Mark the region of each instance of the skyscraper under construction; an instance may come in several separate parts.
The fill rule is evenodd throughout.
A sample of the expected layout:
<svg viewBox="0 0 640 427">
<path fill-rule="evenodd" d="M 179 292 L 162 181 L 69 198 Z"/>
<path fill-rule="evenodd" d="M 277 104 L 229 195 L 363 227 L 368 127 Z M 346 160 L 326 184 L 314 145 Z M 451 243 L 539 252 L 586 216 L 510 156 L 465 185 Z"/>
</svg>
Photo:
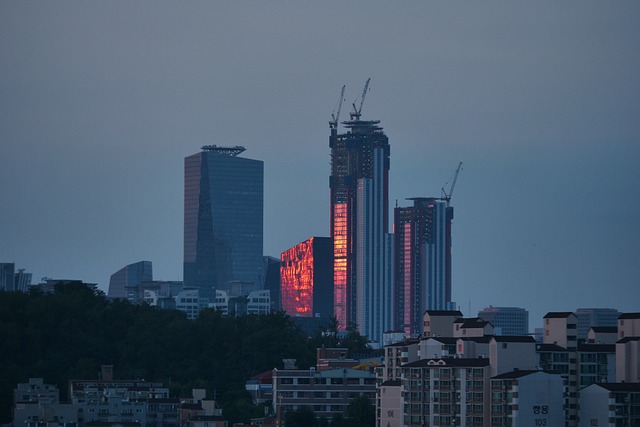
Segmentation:
<svg viewBox="0 0 640 427">
<path fill-rule="evenodd" d="M 333 242 L 334 270 L 334 311 L 341 331 L 357 323 L 359 332 L 373 340 L 381 340 L 382 334 L 393 326 L 392 313 L 392 237 L 388 232 L 388 178 L 390 149 L 388 139 L 379 125 L 380 120 L 361 120 L 361 109 L 368 86 L 368 80 L 358 109 L 355 105 L 349 121 L 342 122 L 347 133 L 338 133 L 338 116 L 330 123 L 331 131 L 329 143 L 331 150 L 330 204 L 330 225 Z"/>
<path fill-rule="evenodd" d="M 454 310 L 456 305 L 451 301 L 451 225 L 453 217 L 453 207 L 449 206 L 448 199 L 419 197 L 413 199 L 413 207 L 396 207 L 394 212 L 395 258 L 394 268 L 395 274 L 394 283 L 395 329 L 404 330 L 407 335 L 414 335 L 422 332 L 423 314 L 425 310 Z"/>
</svg>

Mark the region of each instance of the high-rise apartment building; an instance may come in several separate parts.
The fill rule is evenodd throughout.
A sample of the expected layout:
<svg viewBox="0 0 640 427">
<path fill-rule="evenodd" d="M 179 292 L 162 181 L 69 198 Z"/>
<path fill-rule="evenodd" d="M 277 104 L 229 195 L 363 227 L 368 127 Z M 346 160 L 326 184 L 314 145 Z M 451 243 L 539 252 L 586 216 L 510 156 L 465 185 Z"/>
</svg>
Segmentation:
<svg viewBox="0 0 640 427">
<path fill-rule="evenodd" d="M 213 289 L 226 290 L 230 288 L 230 281 L 252 282 L 257 290 L 263 286 L 263 161 L 238 157 L 246 148 L 238 146 L 224 147 L 209 145 L 203 147 L 201 152 L 185 158 L 184 229 L 184 285 L 201 289 L 201 296 L 213 298 L 215 294 Z"/>
<path fill-rule="evenodd" d="M 292 316 L 305 317 L 323 317 L 327 318 L 333 316 L 333 267 L 331 238 L 326 237 L 312 237 L 298 244 L 282 253 L 280 270 L 281 284 L 281 303 L 282 309 Z"/>
<path fill-rule="evenodd" d="M 427 310 L 451 310 L 455 308 L 451 300 L 451 225 L 453 217 L 453 207 L 448 206 L 447 202 L 441 199 L 420 197 L 409 199 L 414 201 L 411 207 L 395 207 L 394 214 L 395 254 L 394 259 L 394 292 L 395 328 L 404 330 L 406 334 L 417 334 L 422 332 L 423 313 Z"/>
<path fill-rule="evenodd" d="M 338 133 L 336 121 L 332 123 L 329 144 L 331 149 L 330 208 L 330 227 L 333 240 L 334 272 L 334 310 L 340 329 L 345 330 L 351 323 L 356 323 L 360 332 L 373 340 L 381 340 L 383 332 L 392 328 L 392 237 L 388 232 L 388 202 L 389 142 L 377 120 L 360 120 L 360 110 L 356 110 L 348 121 L 342 122 L 347 130 L 345 134 Z"/>
</svg>

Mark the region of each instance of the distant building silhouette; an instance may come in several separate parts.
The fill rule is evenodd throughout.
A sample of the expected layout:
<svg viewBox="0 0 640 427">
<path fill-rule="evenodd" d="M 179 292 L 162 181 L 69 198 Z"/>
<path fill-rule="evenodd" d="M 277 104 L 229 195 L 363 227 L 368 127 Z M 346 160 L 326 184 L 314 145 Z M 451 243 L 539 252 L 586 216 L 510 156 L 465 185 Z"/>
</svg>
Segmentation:
<svg viewBox="0 0 640 427">
<path fill-rule="evenodd" d="M 184 227 L 184 286 L 199 288 L 202 296 L 215 297 L 214 289 L 221 290 L 229 289 L 231 281 L 253 282 L 258 288 L 262 287 L 263 271 L 263 162 L 237 156 L 246 149 L 242 147 L 220 147 L 211 145 L 202 147 L 201 152 L 185 158 Z"/>
<path fill-rule="evenodd" d="M 263 256 L 264 274 L 264 290 L 269 290 L 271 300 L 272 310 L 281 310 L 280 292 L 280 260 L 281 259 L 269 256 Z"/>
<path fill-rule="evenodd" d="M 15 290 L 15 263 L 0 263 L 0 290 L 11 291 Z"/>
<path fill-rule="evenodd" d="M 578 331 L 577 336 L 579 340 L 583 340 L 587 338 L 590 327 L 612 327 L 617 326 L 617 322 L 618 318 L 622 313 L 615 309 L 607 308 L 578 308 L 575 313 L 578 320 Z"/>
<path fill-rule="evenodd" d="M 148 282 L 153 280 L 152 267 L 152 263 L 149 261 L 141 261 L 136 263 L 130 264 L 124 267 L 115 273 L 111 275 L 109 285 L 107 296 L 111 298 L 118 298 L 127 299 L 133 302 L 137 302 L 132 299 L 131 291 L 127 288 L 135 287 L 142 282 Z"/>
<path fill-rule="evenodd" d="M 31 284 L 32 274 L 27 272 L 23 269 L 18 269 L 16 273 L 14 263 L 0 263 L 0 290 L 11 291 L 17 291 L 26 292 Z"/>
<path fill-rule="evenodd" d="M 498 307 L 490 306 L 478 312 L 478 316 L 484 320 L 491 322 L 495 329 L 497 335 L 529 335 L 529 314 L 526 309 L 517 307 Z"/>
</svg>

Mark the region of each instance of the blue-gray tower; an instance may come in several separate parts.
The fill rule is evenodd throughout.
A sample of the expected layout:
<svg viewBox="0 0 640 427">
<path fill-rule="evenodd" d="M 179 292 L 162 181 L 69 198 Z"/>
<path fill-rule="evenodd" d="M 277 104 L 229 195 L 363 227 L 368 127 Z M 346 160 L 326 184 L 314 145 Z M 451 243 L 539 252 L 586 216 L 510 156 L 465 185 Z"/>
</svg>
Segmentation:
<svg viewBox="0 0 640 427">
<path fill-rule="evenodd" d="M 263 194 L 264 166 L 262 161 L 238 157 L 245 147 L 219 147 L 215 145 L 203 146 L 201 152 L 185 158 L 184 225 L 184 286 L 199 288 L 203 297 L 213 297 L 213 289 L 225 290 L 230 288 L 230 283 L 236 281 L 254 283 L 257 289 L 262 288 L 263 254 Z"/>
</svg>

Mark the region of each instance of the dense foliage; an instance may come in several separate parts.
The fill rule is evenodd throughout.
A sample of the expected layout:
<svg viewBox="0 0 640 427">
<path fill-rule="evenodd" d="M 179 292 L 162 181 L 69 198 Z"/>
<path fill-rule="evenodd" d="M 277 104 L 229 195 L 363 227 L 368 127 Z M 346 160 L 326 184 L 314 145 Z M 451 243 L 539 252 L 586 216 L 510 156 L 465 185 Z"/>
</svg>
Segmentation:
<svg viewBox="0 0 640 427">
<path fill-rule="evenodd" d="M 261 409 L 252 407 L 244 388 L 245 381 L 257 374 L 281 366 L 283 358 L 296 358 L 300 368 L 307 368 L 315 363 L 315 350 L 317 346 L 345 345 L 355 352 L 366 350 L 366 339 L 351 331 L 341 343 L 336 337 L 335 326 L 328 325 L 329 333 L 317 333 L 309 340 L 285 313 L 279 312 L 261 316 L 226 317 L 214 310 L 203 310 L 197 320 L 189 320 L 179 311 L 158 309 L 144 305 L 134 305 L 122 300 L 109 300 L 100 292 L 96 293 L 82 283 L 57 286 L 55 293 L 29 292 L 0 292 L 0 423 L 10 422 L 14 387 L 30 378 L 42 377 L 46 383 L 55 384 L 60 389 L 62 401 L 67 401 L 68 379 L 97 379 L 100 366 L 106 364 L 114 365 L 115 379 L 143 379 L 163 382 L 170 388 L 172 396 L 189 396 L 193 388 L 207 388 L 210 397 L 216 396 L 223 408 L 226 418 L 232 421 L 246 421 L 254 409 L 261 414 Z"/>
</svg>

